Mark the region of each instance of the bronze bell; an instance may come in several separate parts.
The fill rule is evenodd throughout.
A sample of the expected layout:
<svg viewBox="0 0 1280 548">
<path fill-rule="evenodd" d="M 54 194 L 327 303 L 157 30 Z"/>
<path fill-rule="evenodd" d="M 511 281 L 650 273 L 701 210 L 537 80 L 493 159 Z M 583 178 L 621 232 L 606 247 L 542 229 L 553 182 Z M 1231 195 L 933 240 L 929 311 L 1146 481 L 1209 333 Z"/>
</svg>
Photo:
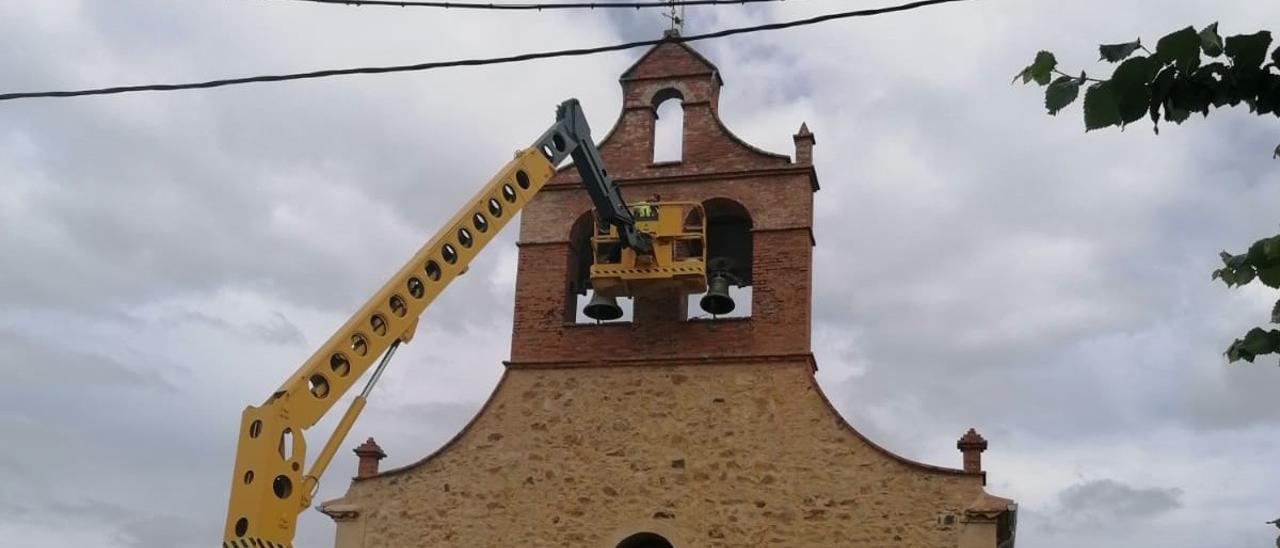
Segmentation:
<svg viewBox="0 0 1280 548">
<path fill-rule="evenodd" d="M 599 321 L 606 321 L 615 320 L 619 318 L 623 315 L 623 311 L 618 304 L 615 297 L 607 297 L 598 293 L 594 293 L 588 304 L 584 308 L 584 314 L 590 318 Z"/>
<path fill-rule="evenodd" d="M 728 277 L 721 274 L 714 274 L 709 281 L 707 293 L 700 299 L 700 305 L 703 310 L 713 315 L 723 315 L 732 312 L 735 308 L 735 304 L 728 291 L 730 281 Z"/>
</svg>

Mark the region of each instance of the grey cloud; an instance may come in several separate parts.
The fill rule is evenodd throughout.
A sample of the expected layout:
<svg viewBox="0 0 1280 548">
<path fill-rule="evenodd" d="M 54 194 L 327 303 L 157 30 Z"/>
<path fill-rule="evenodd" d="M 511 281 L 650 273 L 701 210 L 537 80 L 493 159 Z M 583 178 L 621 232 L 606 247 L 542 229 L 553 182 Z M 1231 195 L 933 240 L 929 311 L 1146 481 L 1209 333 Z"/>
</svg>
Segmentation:
<svg viewBox="0 0 1280 548">
<path fill-rule="evenodd" d="M 14 457 L 7 455 L 0 455 L 0 470 L 15 475 L 20 475 L 25 472 L 25 468 L 21 462 Z"/>
<path fill-rule="evenodd" d="M 111 533 L 106 536 L 120 545 L 132 547 L 168 546 L 191 547 L 208 545 L 203 539 L 193 536 L 192 532 L 199 529 L 192 519 L 169 515 L 148 515 L 147 511 L 93 499 L 74 501 L 57 500 L 41 503 L 24 502 L 16 503 L 0 501 L 0 508 L 7 518 L 29 523 L 57 523 L 100 524 Z"/>
<path fill-rule="evenodd" d="M 252 330 L 263 340 L 275 344 L 301 344 L 305 342 L 305 337 L 299 328 L 287 319 L 283 314 L 275 313 L 269 322 L 251 326 Z"/>
<path fill-rule="evenodd" d="M 139 548 L 146 548 L 158 546 L 191 547 L 207 546 L 211 543 L 205 539 L 194 536 L 191 532 L 196 529 L 194 520 L 172 515 L 154 515 L 145 517 L 136 517 L 125 522 L 111 535 L 113 539 L 125 546 Z"/>
<path fill-rule="evenodd" d="M 1162 405 L 1177 416 L 1183 417 L 1193 426 L 1205 430 L 1230 429 L 1275 424 L 1277 413 L 1272 399 L 1280 388 L 1280 379 L 1274 363 L 1265 363 L 1272 360 L 1259 360 L 1252 366 L 1232 366 L 1218 370 L 1201 371 L 1198 375 L 1186 380 L 1182 389 Z M 1222 338 L 1205 344 L 1221 344 Z"/>
<path fill-rule="evenodd" d="M 281 312 L 273 312 L 268 320 L 239 325 L 235 325 L 223 318 L 197 310 L 181 307 L 176 310 L 164 312 L 163 319 L 136 313 L 132 315 L 136 320 L 157 323 L 170 323 L 202 325 L 235 334 L 250 336 L 271 344 L 290 345 L 303 344 L 306 340 L 302 330 Z M 147 311 L 152 315 L 156 311 Z"/>
<path fill-rule="evenodd" d="M 86 499 L 75 501 L 54 501 L 34 507 L 39 513 L 67 518 L 92 520 L 116 523 L 133 517 L 137 511 L 115 504 L 93 499 Z"/>
<path fill-rule="evenodd" d="M 113 523 L 132 518 L 135 514 L 127 508 L 98 500 L 33 502 L 29 501 L 12 502 L 0 500 L 0 508 L 7 517 L 15 517 L 23 521 L 47 521 L 56 522 L 66 520 L 73 520 Z"/>
<path fill-rule="evenodd" d="M 72 349 L 57 347 L 0 327 L 0 348 L 5 348 L 7 367 L 11 380 L 19 386 L 49 386 L 73 382 L 81 386 L 104 385 L 116 385 L 153 390 L 171 390 L 175 386 L 162 375 L 155 371 L 127 365 L 108 356 Z"/>
<path fill-rule="evenodd" d="M 384 86 L 387 101 L 361 102 L 369 82 L 350 80 L 323 84 L 304 93 L 279 87 L 211 94 L 159 95 L 141 99 L 75 102 L 55 110 L 37 102 L 11 106 L 1 113 L 12 133 L 31 143 L 32 154 L 4 166 L 26 191 L 27 215 L 11 217 L 6 232 L 17 235 L 6 250 L 16 256 L 43 256 L 42 264 L 20 262 L 10 266 L 10 281 L 0 289 L 6 300 L 38 306 L 86 307 L 133 304 L 180 292 L 206 292 L 230 284 L 246 285 L 313 305 L 347 311 L 434 228 L 430 220 L 443 218 L 500 164 L 506 154 L 542 131 L 564 86 L 521 86 L 525 95 L 549 95 L 542 110 L 527 116 L 517 101 L 468 121 L 454 110 L 425 110 L 464 93 L 454 79 L 485 87 L 491 83 L 475 73 L 451 76 L 422 75 L 412 86 Z M 138 37 L 121 22 L 196 20 L 234 24 L 235 10 L 201 8 L 202 15 L 137 3 L 135 13 L 121 20 L 117 9 L 82 14 L 84 25 L 98 25 L 97 39 L 115 48 L 131 48 Z M 255 59 L 258 51 L 237 56 L 223 51 L 202 70 L 247 70 L 226 59 Z M 14 80 L 46 81 L 34 73 L 40 65 L 15 62 Z M 199 52 L 237 45 L 203 43 L 210 31 L 192 27 L 187 39 L 196 39 Z M 423 161 L 444 153 L 494 159 L 471 163 Z M 520 79 L 543 69 L 514 68 L 507 73 Z M 340 13 L 316 11 L 330 21 L 346 25 Z M 92 264 L 92 287 L 76 276 Z M 15 24 L 11 35 L 22 39 L 30 29 Z M 368 237 L 355 237 L 354 225 L 373 230 Z M 307 241 L 313 237 L 334 245 L 317 246 Z M 52 245 L 45 234 L 53 232 L 60 240 Z M 504 127 L 503 133 L 480 129 L 486 127 Z M 359 103 L 360 109 L 331 107 Z M 387 49 L 364 44 L 367 52 Z M 437 138 L 447 128 L 455 136 Z"/>
<path fill-rule="evenodd" d="M 1179 509 L 1183 506 L 1181 489 L 1156 487 L 1138 488 L 1110 479 L 1099 479 L 1073 485 L 1059 493 L 1058 498 L 1061 508 L 1067 519 L 1083 521 L 1088 525 L 1110 525 L 1133 518 L 1149 518 Z"/>
<path fill-rule="evenodd" d="M 225 330 L 234 331 L 235 327 L 225 319 L 196 310 L 184 309 L 174 314 L 174 320 L 178 322 L 198 324 Z"/>
</svg>

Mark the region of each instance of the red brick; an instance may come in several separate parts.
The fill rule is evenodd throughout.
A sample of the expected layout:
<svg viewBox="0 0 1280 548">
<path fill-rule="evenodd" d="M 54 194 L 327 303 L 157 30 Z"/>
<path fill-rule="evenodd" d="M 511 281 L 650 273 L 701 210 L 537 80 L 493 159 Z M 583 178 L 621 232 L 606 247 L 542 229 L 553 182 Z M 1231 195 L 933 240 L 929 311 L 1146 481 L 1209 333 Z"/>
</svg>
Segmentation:
<svg viewBox="0 0 1280 548">
<path fill-rule="evenodd" d="M 615 126 L 598 145 L 607 170 L 631 200 L 660 194 L 663 200 L 703 202 L 713 198 L 728 198 L 742 204 L 753 218 L 752 315 L 749 319 L 685 320 L 683 297 L 674 296 L 637 298 L 633 322 L 578 326 L 565 322 L 570 250 L 569 241 L 572 225 L 592 208 L 575 170 L 567 167 L 560 172 L 525 209 L 522 216 L 512 351 L 512 365 L 560 362 L 593 363 L 651 358 L 663 362 L 670 359 L 809 354 L 810 328 L 813 194 L 816 179 L 808 156 L 813 137 L 797 138 L 797 150 L 804 154 L 805 164 L 794 164 L 789 157 L 756 149 L 732 134 L 717 116 L 721 80 L 715 67 L 687 47 L 670 41 L 653 49 L 620 78 L 625 105 Z M 673 89 L 684 101 L 683 159 L 678 162 L 652 163 L 656 100 L 670 96 Z"/>
</svg>

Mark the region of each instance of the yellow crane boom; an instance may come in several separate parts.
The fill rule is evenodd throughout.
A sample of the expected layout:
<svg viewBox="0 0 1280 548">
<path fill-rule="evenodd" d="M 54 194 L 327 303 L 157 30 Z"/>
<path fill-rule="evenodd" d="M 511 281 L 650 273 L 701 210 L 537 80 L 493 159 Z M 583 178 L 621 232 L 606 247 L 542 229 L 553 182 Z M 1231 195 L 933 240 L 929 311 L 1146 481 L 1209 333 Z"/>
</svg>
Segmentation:
<svg viewBox="0 0 1280 548">
<path fill-rule="evenodd" d="M 477 194 L 351 317 L 310 358 L 259 406 L 246 407 L 242 416 L 223 544 L 224 548 L 291 547 L 298 514 L 310 506 L 319 479 L 364 406 L 367 395 L 397 346 L 412 339 L 420 315 L 454 279 L 464 273 L 472 260 L 556 172 L 556 165 L 571 155 L 594 202 L 598 219 L 614 228 L 624 245 L 644 253 L 651 251 L 650 239 L 636 231 L 634 222 L 614 182 L 606 175 L 579 103 L 573 98 L 559 105 L 556 122 L 533 145 L 517 153 Z M 362 393 L 355 398 L 325 445 L 305 472 L 307 449 L 304 432 L 317 423 L 369 368 L 379 356 L 384 356 Z"/>
</svg>

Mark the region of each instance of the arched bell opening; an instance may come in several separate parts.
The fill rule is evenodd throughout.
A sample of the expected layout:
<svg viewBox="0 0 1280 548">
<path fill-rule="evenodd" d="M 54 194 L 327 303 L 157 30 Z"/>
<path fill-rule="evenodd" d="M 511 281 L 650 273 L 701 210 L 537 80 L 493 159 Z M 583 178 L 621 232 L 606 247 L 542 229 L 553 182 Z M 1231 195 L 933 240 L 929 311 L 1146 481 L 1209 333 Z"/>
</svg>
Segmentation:
<svg viewBox="0 0 1280 548">
<path fill-rule="evenodd" d="M 685 121 L 683 97 L 679 90 L 672 88 L 666 88 L 655 93 L 652 100 L 652 106 L 654 110 L 653 163 L 663 163 L 680 162 L 683 158 L 683 152 Z"/>
<path fill-rule="evenodd" d="M 629 536 L 618 544 L 616 548 L 674 548 L 672 543 L 668 540 L 660 535 L 653 533 L 646 532 Z"/>
<path fill-rule="evenodd" d="M 753 222 L 747 209 L 739 202 L 726 198 L 713 198 L 702 202 L 706 223 L 707 269 L 708 289 L 706 293 L 690 296 L 689 309 L 689 319 L 731 317 L 750 317 L 752 308 Z"/>
<path fill-rule="evenodd" d="M 628 298 L 606 298 L 596 296 L 591 286 L 590 269 L 594 259 L 591 241 L 595 225 L 593 212 L 588 211 L 579 216 L 570 229 L 564 315 L 565 323 L 590 324 L 615 321 L 628 322 L 632 320 L 632 300 Z"/>
</svg>

